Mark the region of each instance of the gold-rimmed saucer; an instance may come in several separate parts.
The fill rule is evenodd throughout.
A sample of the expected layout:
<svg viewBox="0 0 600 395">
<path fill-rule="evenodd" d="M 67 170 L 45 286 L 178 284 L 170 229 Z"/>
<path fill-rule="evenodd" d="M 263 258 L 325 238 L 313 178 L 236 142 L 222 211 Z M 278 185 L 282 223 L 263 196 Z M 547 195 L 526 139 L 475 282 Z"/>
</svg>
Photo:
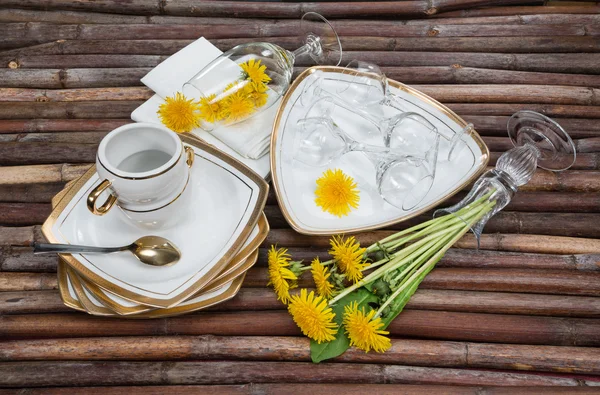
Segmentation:
<svg viewBox="0 0 600 395">
<path fill-rule="evenodd" d="M 78 276 L 60 259 L 58 277 L 59 287 L 63 301 L 68 306 L 81 311 L 92 310 L 92 314 L 101 315 L 112 315 L 116 313 L 120 315 L 131 315 L 154 310 L 153 307 L 134 303 L 106 291 L 84 278 Z M 270 228 L 266 217 L 263 212 L 250 238 L 229 265 L 209 284 L 192 297 L 198 296 L 204 293 L 214 291 L 243 274 L 256 262 L 258 255 L 258 248 L 268 234 Z M 74 180 L 66 184 L 64 189 L 52 198 L 52 207 L 56 206 L 77 180 Z M 81 297 L 73 298 L 69 292 L 65 292 L 70 286 L 73 290 L 73 296 L 81 294 Z M 69 277 L 77 276 L 77 280 L 72 283 L 68 281 Z M 87 308 L 80 302 L 85 300 Z M 112 312 L 108 311 L 102 307 L 109 308 Z"/>
<path fill-rule="evenodd" d="M 203 293 L 213 291 L 247 271 L 257 261 L 258 248 L 266 238 L 270 229 L 266 216 L 262 213 L 256 228 L 256 234 L 247 241 L 244 247 L 231 261 L 216 278 L 191 297 L 193 298 Z M 79 276 L 80 282 L 102 305 L 121 315 L 130 315 L 137 314 L 155 309 L 154 307 L 136 303 L 123 298 L 118 295 L 109 292 L 83 277 Z M 62 286 L 67 285 L 63 283 Z"/>
<path fill-rule="evenodd" d="M 234 297 L 239 291 L 245 277 L 245 272 L 236 278 L 225 284 L 208 292 L 203 293 L 188 300 L 177 306 L 163 309 L 158 308 L 153 310 L 133 315 L 121 316 L 100 304 L 89 291 L 87 292 L 81 284 L 80 279 L 75 271 L 71 269 L 63 261 L 59 261 L 58 270 L 58 276 L 64 280 L 67 285 L 59 287 L 62 300 L 68 306 L 77 310 L 84 311 L 92 315 L 139 319 L 145 319 L 172 316 L 183 314 L 204 309 L 218 304 Z M 251 258 L 255 261 L 258 254 L 257 253 Z"/>
<path fill-rule="evenodd" d="M 178 225 L 176 230 L 160 230 L 155 233 L 174 242 L 183 251 L 182 260 L 170 267 L 150 268 L 132 260 L 127 254 L 115 254 L 109 256 L 87 254 L 61 255 L 68 264 L 79 276 L 105 290 L 137 303 L 162 308 L 173 306 L 186 300 L 207 286 L 218 277 L 237 254 L 243 249 L 243 245 L 258 222 L 265 204 L 268 186 L 261 177 L 227 155 L 192 137 L 182 136 L 183 143 L 193 147 L 196 157 L 192 174 L 199 178 L 192 181 L 194 185 L 194 206 L 186 217 L 186 222 Z M 95 218 L 83 211 L 84 195 L 95 185 L 97 176 L 93 167 L 64 195 L 42 229 L 47 239 L 52 242 L 93 245 L 119 244 L 124 239 L 135 238 L 136 234 L 143 231 L 125 220 L 119 211 Z"/>
</svg>

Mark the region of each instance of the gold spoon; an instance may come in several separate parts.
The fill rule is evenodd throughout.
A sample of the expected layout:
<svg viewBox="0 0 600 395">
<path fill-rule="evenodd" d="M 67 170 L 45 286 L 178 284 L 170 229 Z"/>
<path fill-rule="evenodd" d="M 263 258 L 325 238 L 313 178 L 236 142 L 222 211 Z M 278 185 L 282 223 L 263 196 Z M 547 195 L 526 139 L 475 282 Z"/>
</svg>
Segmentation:
<svg viewBox="0 0 600 395">
<path fill-rule="evenodd" d="M 84 246 L 65 244 L 33 243 L 34 254 L 51 253 L 110 253 L 122 251 L 129 251 L 140 261 L 145 264 L 156 266 L 162 266 L 171 265 L 177 262 L 181 257 L 181 252 L 173 243 L 163 237 L 155 236 L 143 236 L 129 245 L 121 247 L 106 247 Z"/>
</svg>

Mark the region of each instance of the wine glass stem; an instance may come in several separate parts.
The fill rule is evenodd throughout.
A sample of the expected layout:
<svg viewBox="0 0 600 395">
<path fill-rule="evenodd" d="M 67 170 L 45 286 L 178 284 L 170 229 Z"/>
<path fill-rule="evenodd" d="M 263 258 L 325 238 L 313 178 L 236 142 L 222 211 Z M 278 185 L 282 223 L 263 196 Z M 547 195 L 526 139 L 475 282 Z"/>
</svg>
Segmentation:
<svg viewBox="0 0 600 395">
<path fill-rule="evenodd" d="M 408 111 L 406 107 L 399 103 L 401 99 L 392 93 L 390 93 L 392 92 L 388 93 L 385 100 L 385 104 L 401 112 L 406 112 Z"/>
<path fill-rule="evenodd" d="M 361 151 L 366 153 L 375 154 L 386 154 L 390 153 L 390 149 L 386 147 L 383 147 L 367 144 L 357 142 L 353 142 L 350 146 L 351 151 Z"/>
<path fill-rule="evenodd" d="M 294 63 L 294 60 L 298 57 L 306 55 L 311 54 L 319 55 L 322 49 L 321 50 L 320 38 L 317 36 L 312 34 L 308 34 L 305 40 L 306 43 L 292 52 L 293 59 L 292 63 Z"/>
</svg>

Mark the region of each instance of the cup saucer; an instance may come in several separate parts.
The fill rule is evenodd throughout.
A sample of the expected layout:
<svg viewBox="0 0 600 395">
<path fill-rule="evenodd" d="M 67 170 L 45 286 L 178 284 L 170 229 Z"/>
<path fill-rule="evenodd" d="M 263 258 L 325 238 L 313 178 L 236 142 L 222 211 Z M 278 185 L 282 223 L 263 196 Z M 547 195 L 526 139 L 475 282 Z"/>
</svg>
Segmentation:
<svg viewBox="0 0 600 395">
<path fill-rule="evenodd" d="M 182 258 L 176 265 L 165 267 L 145 266 L 128 252 L 122 252 L 104 255 L 96 254 L 60 254 L 65 262 L 81 277 L 105 290 L 135 303 L 164 308 L 179 304 L 201 290 L 221 273 L 241 249 L 259 220 L 266 201 L 268 186 L 264 179 L 241 163 L 211 146 L 193 137 L 181 136 L 184 143 L 194 149 L 195 158 L 189 187 L 193 188 L 193 200 L 182 222 L 171 228 L 152 231 L 156 235 L 170 239 L 182 252 Z M 88 172 L 81 177 L 58 203 L 42 228 L 43 235 L 51 242 L 58 243 L 103 246 L 123 245 L 145 235 L 149 232 L 133 224 L 118 210 L 112 210 L 103 216 L 96 216 L 88 211 L 85 199 L 89 192 L 100 180 L 93 166 Z"/>
<path fill-rule="evenodd" d="M 195 296 L 179 305 L 174 307 L 162 309 L 155 309 L 137 314 L 124 316 L 118 314 L 102 305 L 95 295 L 84 287 L 81 283 L 81 277 L 61 259 L 58 266 L 58 273 L 59 281 L 65 285 L 60 287 L 60 297 L 67 306 L 80 311 L 86 312 L 92 315 L 127 318 L 143 319 L 164 317 L 178 315 L 207 308 L 233 298 L 238 293 L 245 277 L 245 273 L 215 289 Z"/>
</svg>

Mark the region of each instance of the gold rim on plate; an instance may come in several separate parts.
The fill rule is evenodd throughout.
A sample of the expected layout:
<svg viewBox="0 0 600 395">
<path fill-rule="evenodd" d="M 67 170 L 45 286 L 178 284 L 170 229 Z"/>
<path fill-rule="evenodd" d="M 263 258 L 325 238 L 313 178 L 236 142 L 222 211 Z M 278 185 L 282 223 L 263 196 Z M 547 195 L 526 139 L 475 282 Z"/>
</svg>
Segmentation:
<svg viewBox="0 0 600 395">
<path fill-rule="evenodd" d="M 239 275 L 253 265 L 249 263 L 251 259 L 250 258 L 266 238 L 270 229 L 266 216 L 262 213 L 257 225 L 260 231 L 253 240 L 239 252 L 217 277 L 196 293 L 189 298 L 193 298 L 203 293 L 213 291 L 230 281 Z M 145 305 L 131 306 L 123 305 L 108 296 L 108 292 L 85 278 L 80 277 L 81 284 L 86 288 L 105 306 L 111 309 L 121 315 L 130 315 L 153 310 L 154 307 Z"/>
<path fill-rule="evenodd" d="M 406 216 L 373 225 L 344 229 L 339 231 L 321 230 L 314 231 L 305 229 L 293 219 L 288 210 L 283 197 L 283 192 L 280 188 L 278 179 L 277 158 L 277 142 L 280 134 L 279 128 L 286 107 L 291 97 L 302 81 L 315 72 L 319 71 L 327 73 L 341 73 L 359 75 L 366 75 L 370 73 L 357 71 L 337 66 L 315 66 L 307 69 L 295 79 L 284 96 L 277 112 L 271 136 L 271 148 L 270 155 L 271 175 L 276 196 L 284 217 L 291 227 L 299 233 L 307 235 L 329 235 L 337 233 L 354 233 L 368 231 L 385 227 L 407 220 L 428 211 L 449 198 L 471 183 L 485 170 L 490 157 L 489 149 L 475 130 L 470 134 L 479 148 L 481 149 L 483 161 L 478 170 L 467 180 L 451 190 L 441 198 L 422 208 Z M 388 79 L 389 85 L 414 96 L 435 108 L 462 127 L 466 127 L 468 123 L 447 107 L 430 97 L 415 89 L 394 80 Z"/>
<path fill-rule="evenodd" d="M 232 298 L 238 293 L 240 289 L 246 274 L 245 272 L 233 280 L 226 291 L 214 297 L 198 302 L 161 309 L 160 308 L 138 314 L 125 316 L 112 312 L 108 309 L 94 304 L 85 294 L 78 275 L 63 262 L 59 262 L 59 276 L 63 278 L 65 282 L 70 281 L 78 298 L 81 296 L 81 300 L 74 299 L 70 294 L 67 287 L 61 287 L 61 297 L 66 306 L 85 312 L 92 315 L 116 317 L 134 319 L 146 319 L 175 316 L 207 308 L 223 302 Z M 209 292 L 213 292 L 223 287 L 224 285 L 219 286 Z M 258 254 L 257 252 L 251 257 L 256 261 Z"/>
<path fill-rule="evenodd" d="M 165 308 L 177 305 L 199 291 L 214 279 L 240 250 L 257 223 L 265 205 L 269 186 L 263 178 L 242 163 L 212 146 L 192 136 L 180 135 L 183 142 L 216 157 L 237 170 L 257 185 L 258 189 L 258 195 L 256 204 L 251 213 L 250 218 L 229 250 L 225 252 L 219 261 L 202 277 L 178 295 L 169 299 L 158 299 L 138 294 L 120 287 L 108 281 L 103 277 L 91 271 L 70 254 L 58 254 L 64 261 L 81 276 L 103 288 L 126 299 L 139 303 L 161 308 Z M 72 187 L 57 204 L 49 217 L 42 226 L 42 233 L 49 242 L 59 242 L 52 233 L 52 228 L 65 208 L 83 186 L 95 173 L 95 166 L 92 166 Z"/>
</svg>

